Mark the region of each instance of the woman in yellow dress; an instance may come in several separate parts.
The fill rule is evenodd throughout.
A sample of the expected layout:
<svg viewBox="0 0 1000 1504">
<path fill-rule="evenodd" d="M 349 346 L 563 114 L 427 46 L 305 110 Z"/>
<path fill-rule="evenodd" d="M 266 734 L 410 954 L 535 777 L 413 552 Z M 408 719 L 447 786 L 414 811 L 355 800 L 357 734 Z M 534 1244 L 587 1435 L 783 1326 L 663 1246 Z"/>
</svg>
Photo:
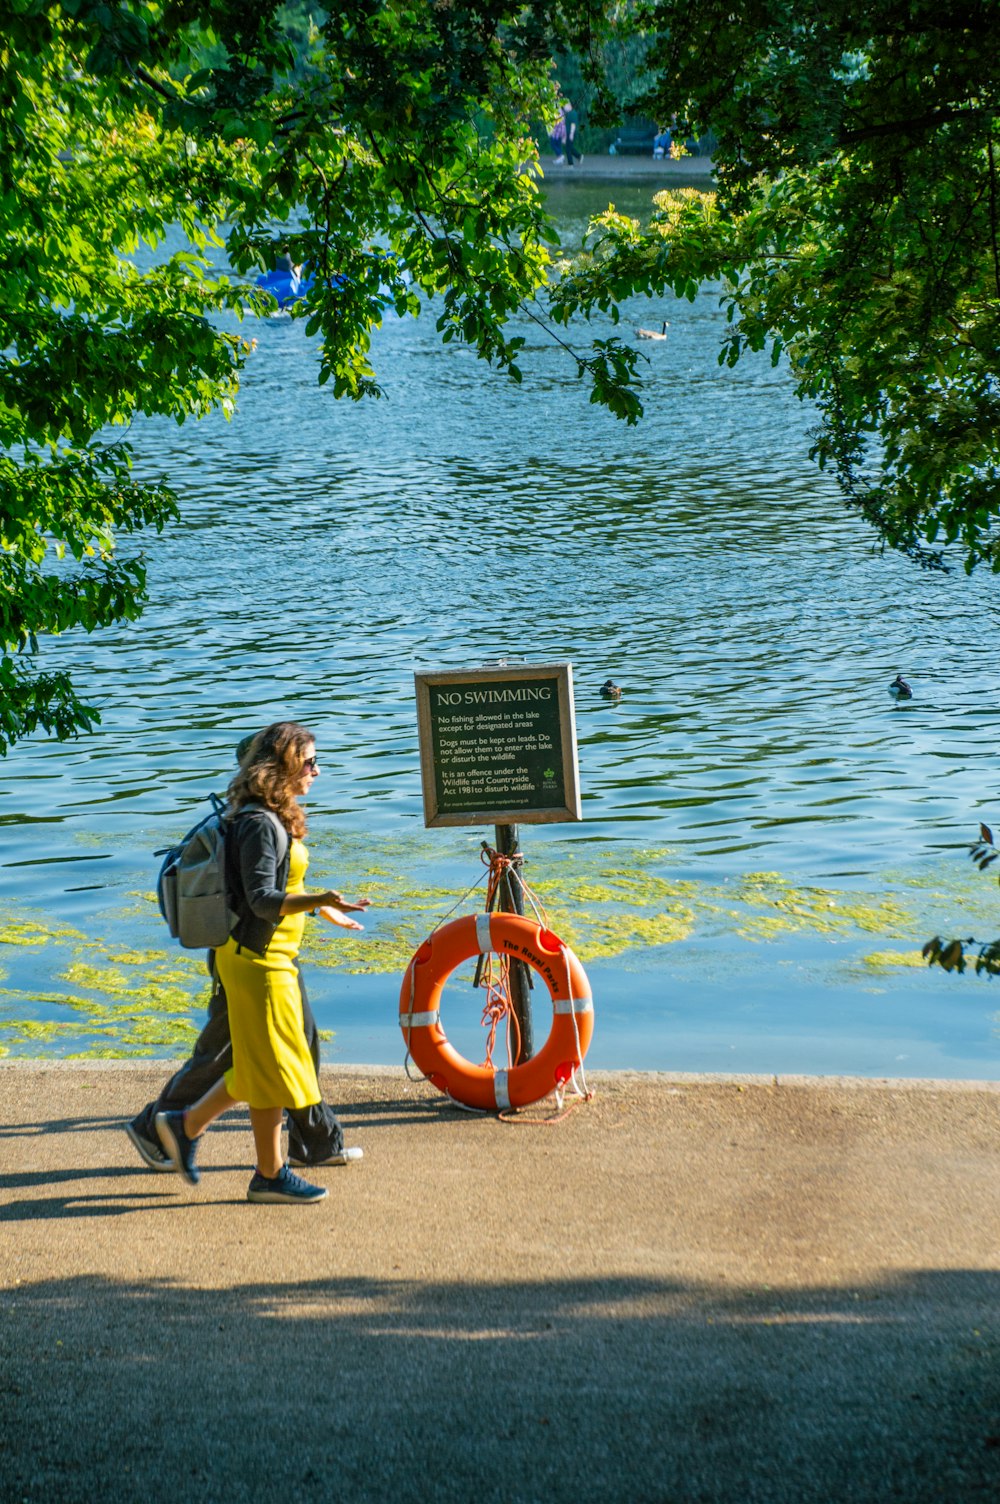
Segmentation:
<svg viewBox="0 0 1000 1504">
<path fill-rule="evenodd" d="M 297 722 L 277 722 L 257 734 L 229 789 L 225 862 L 233 907 L 239 918 L 225 946 L 215 950 L 217 970 L 228 999 L 234 1063 L 221 1081 L 186 1111 L 157 1114 L 156 1130 L 176 1169 L 193 1185 L 201 1178 L 196 1162 L 196 1143 L 212 1121 L 239 1101 L 248 1102 L 258 1162 L 246 1196 L 254 1202 L 306 1203 L 322 1199 L 328 1192 L 296 1175 L 284 1161 L 280 1145 L 283 1109 L 304 1108 L 321 1101 L 316 1072 L 304 1031 L 297 959 L 307 914 L 318 912 L 331 923 L 357 931 L 363 927 L 349 915 L 367 907 L 368 900 L 350 904 L 336 891 L 307 892 L 304 883 L 309 858 L 302 840 L 307 824 L 298 800 L 309 791 L 319 771 L 314 736 Z"/>
</svg>

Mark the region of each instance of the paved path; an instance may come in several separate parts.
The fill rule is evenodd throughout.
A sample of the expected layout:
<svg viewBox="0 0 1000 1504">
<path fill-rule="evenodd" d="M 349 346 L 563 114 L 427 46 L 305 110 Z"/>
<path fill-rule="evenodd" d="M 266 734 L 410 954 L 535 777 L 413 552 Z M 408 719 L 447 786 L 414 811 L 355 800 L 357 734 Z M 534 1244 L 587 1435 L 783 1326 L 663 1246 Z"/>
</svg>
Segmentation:
<svg viewBox="0 0 1000 1504">
<path fill-rule="evenodd" d="M 712 159 L 705 157 L 687 157 L 677 161 L 634 155 L 585 154 L 584 160 L 573 167 L 555 165 L 551 157 L 543 154 L 541 159 L 546 185 L 568 181 L 576 177 L 625 181 L 635 179 L 650 180 L 652 186 L 681 186 L 696 180 L 703 187 L 712 174 Z"/>
<path fill-rule="evenodd" d="M 353 1068 L 323 1077 L 365 1159 L 360 1166 L 322 1172 L 331 1196 L 313 1208 L 255 1207 L 244 1202 L 251 1150 L 247 1120 L 236 1114 L 210 1133 L 200 1190 L 143 1170 L 120 1127 L 164 1077 L 161 1066 L 0 1064 L 0 1499 L 51 1504 L 345 1501 L 678 1504 L 805 1504 L 998 1500 L 1000 1484 L 1000 1086 L 700 1079 L 598 1074 L 596 1098 L 554 1126 L 508 1125 L 458 1112 L 398 1071 Z"/>
</svg>

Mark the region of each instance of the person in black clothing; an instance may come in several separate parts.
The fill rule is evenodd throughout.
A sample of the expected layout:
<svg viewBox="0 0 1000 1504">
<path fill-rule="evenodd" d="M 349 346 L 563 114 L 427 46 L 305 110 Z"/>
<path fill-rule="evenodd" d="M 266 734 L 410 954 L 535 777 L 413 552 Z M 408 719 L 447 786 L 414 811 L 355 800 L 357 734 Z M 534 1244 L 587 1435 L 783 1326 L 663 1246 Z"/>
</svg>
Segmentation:
<svg viewBox="0 0 1000 1504">
<path fill-rule="evenodd" d="M 210 951 L 207 958 L 212 984 L 207 1020 L 189 1059 L 170 1078 L 155 1101 L 150 1102 L 126 1125 L 125 1132 L 147 1167 L 158 1172 L 174 1172 L 173 1162 L 163 1149 L 155 1128 L 156 1113 L 176 1111 L 192 1106 L 232 1068 L 233 1060 L 227 1000 Z M 288 1109 L 288 1150 L 290 1163 L 306 1166 L 343 1165 L 363 1158 L 363 1151 L 359 1146 L 345 1147 L 342 1126 L 332 1108 L 323 1100 L 306 1108 Z M 320 1063 L 319 1038 L 300 971 L 299 977 L 305 1037 L 318 1075 Z M 248 735 L 237 746 L 237 762 L 241 761 L 254 739 Z"/>
<path fill-rule="evenodd" d="M 565 146 L 566 166 L 573 167 L 577 161 L 582 161 L 582 155 L 577 148 L 576 142 L 578 123 L 578 114 L 570 101 L 563 106 L 565 129 Z"/>
<path fill-rule="evenodd" d="M 156 1113 L 181 1110 L 192 1105 L 217 1083 L 233 1064 L 227 999 L 209 952 L 212 983 L 207 1020 L 190 1057 L 168 1081 L 155 1101 L 149 1102 L 126 1126 L 126 1133 L 148 1168 L 172 1173 L 174 1165 L 163 1149 L 155 1130 Z M 288 1109 L 288 1148 L 290 1161 L 297 1165 L 315 1166 L 346 1164 L 364 1156 L 361 1147 L 345 1147 L 341 1123 L 328 1103 L 324 1101 L 303 1109 Z M 303 1006 L 303 1024 L 309 1049 L 318 1073 L 320 1060 L 319 1037 L 300 973 L 299 982 Z"/>
</svg>

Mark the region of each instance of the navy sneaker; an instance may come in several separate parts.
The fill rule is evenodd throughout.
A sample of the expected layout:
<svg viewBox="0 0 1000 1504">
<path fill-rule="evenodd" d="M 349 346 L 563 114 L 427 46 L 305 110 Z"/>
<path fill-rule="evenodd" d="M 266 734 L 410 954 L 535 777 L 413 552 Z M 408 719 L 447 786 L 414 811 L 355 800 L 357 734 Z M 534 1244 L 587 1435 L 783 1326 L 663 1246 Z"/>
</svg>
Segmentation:
<svg viewBox="0 0 1000 1504">
<path fill-rule="evenodd" d="M 171 1158 L 167 1155 L 159 1142 L 148 1137 L 137 1125 L 136 1120 L 125 1125 L 125 1130 L 131 1142 L 148 1168 L 158 1172 L 174 1172 L 174 1166 Z"/>
<path fill-rule="evenodd" d="M 247 1192 L 247 1201 L 261 1203 L 311 1203 L 325 1198 L 328 1194 L 326 1189 L 310 1184 L 296 1174 L 285 1164 L 277 1176 L 270 1178 L 255 1171 Z"/>
<path fill-rule="evenodd" d="M 289 1163 L 298 1167 L 313 1167 L 342 1166 L 362 1160 L 364 1151 L 360 1146 L 345 1147 L 342 1151 L 332 1153 L 322 1159 L 308 1160 L 298 1155 L 294 1152 L 289 1152 Z"/>
<path fill-rule="evenodd" d="M 173 1167 L 192 1185 L 199 1184 L 200 1172 L 195 1163 L 197 1140 L 188 1138 L 184 1128 L 184 1113 L 180 1111 L 156 1114 L 155 1126 L 163 1146 L 169 1154 Z"/>
</svg>

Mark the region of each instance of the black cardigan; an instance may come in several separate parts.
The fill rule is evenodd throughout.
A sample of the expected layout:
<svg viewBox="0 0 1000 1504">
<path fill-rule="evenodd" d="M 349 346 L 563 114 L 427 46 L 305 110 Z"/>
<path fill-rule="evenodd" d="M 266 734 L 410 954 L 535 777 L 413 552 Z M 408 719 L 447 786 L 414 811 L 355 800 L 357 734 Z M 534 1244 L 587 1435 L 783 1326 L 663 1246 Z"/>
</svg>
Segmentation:
<svg viewBox="0 0 1000 1504">
<path fill-rule="evenodd" d="M 226 867 L 230 890 L 231 905 L 240 917 L 232 933 L 237 943 L 261 955 L 266 950 L 280 921 L 280 909 L 287 890 L 290 855 L 290 839 L 286 844 L 283 859 L 278 862 L 278 838 L 273 819 L 262 809 L 247 805 L 226 825 Z"/>
</svg>

